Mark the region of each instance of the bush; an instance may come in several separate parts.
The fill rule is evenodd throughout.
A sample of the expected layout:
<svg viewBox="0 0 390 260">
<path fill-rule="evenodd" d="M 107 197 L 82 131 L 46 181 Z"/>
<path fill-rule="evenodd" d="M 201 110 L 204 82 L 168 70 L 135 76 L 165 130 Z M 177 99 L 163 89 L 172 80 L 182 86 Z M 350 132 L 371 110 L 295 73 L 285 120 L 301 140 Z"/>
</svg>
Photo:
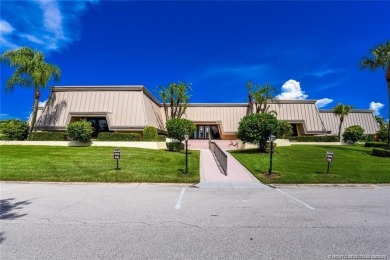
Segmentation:
<svg viewBox="0 0 390 260">
<path fill-rule="evenodd" d="M 166 140 L 166 136 L 164 135 L 158 135 L 158 141 L 163 142 L 167 141 Z"/>
<path fill-rule="evenodd" d="M 292 136 L 293 132 L 293 128 L 292 127 L 288 122 L 284 121 L 280 121 L 278 122 L 279 130 L 277 134 L 277 138 L 282 139 L 288 139 Z"/>
<path fill-rule="evenodd" d="M 12 119 L 14 120 L 7 120 L 2 122 L 1 124 L 2 140 L 24 140 L 27 138 L 28 134 L 29 127 L 27 123 L 27 122 L 22 121 L 17 119 Z"/>
<path fill-rule="evenodd" d="M 359 140 L 366 142 L 371 142 L 375 141 L 375 135 L 373 134 L 366 134 L 368 135 L 363 135 L 363 137 Z"/>
<path fill-rule="evenodd" d="M 156 128 L 152 126 L 146 126 L 143 131 L 143 141 L 157 141 L 158 137 L 158 133 Z"/>
<path fill-rule="evenodd" d="M 388 137 L 388 126 L 386 124 L 382 124 L 378 132 L 377 133 L 378 136 L 380 141 L 384 142 L 387 141 Z"/>
<path fill-rule="evenodd" d="M 299 136 L 291 138 L 290 139 L 291 141 L 304 142 L 339 142 L 339 140 L 337 136 L 333 135 L 330 135 L 326 136 Z"/>
<path fill-rule="evenodd" d="M 346 128 L 342 136 L 344 142 L 352 143 L 353 144 L 358 141 L 363 137 L 364 129 L 359 125 L 355 125 Z"/>
<path fill-rule="evenodd" d="M 246 116 L 240 121 L 238 131 L 238 138 L 245 143 L 249 143 L 258 144 L 260 151 L 265 152 L 265 147 L 271 133 L 278 133 L 279 126 L 278 121 L 274 115 L 270 114 L 252 114 L 247 116 Z"/>
<path fill-rule="evenodd" d="M 104 132 L 100 132 L 98 136 L 98 141 L 141 141 L 141 135 L 136 133 L 120 133 Z"/>
<path fill-rule="evenodd" d="M 166 126 L 169 138 L 177 139 L 181 143 L 184 139 L 184 135 L 188 134 L 189 135 L 190 135 L 196 131 L 196 127 L 193 123 L 192 121 L 185 119 L 171 119 L 166 122 Z"/>
<path fill-rule="evenodd" d="M 65 141 L 67 138 L 66 132 L 52 132 L 46 131 L 48 132 L 34 132 L 29 135 L 28 140 L 33 141 Z"/>
<path fill-rule="evenodd" d="M 168 150 L 171 151 L 177 152 L 180 151 L 184 150 L 184 144 L 180 142 L 167 142 L 166 145 Z"/>
<path fill-rule="evenodd" d="M 270 142 L 267 142 L 265 148 L 265 152 L 270 153 Z M 276 151 L 277 144 L 275 143 L 273 143 L 273 153 L 277 152 Z"/>
<path fill-rule="evenodd" d="M 77 121 L 69 124 L 67 129 L 67 133 L 69 137 L 73 139 L 75 141 L 77 141 L 85 143 L 90 142 L 92 135 L 92 134 L 94 130 L 91 124 L 91 122 L 84 120 L 80 120 L 82 121 Z"/>
<path fill-rule="evenodd" d="M 385 148 L 387 147 L 387 143 L 375 142 L 366 142 L 365 145 L 365 147 L 372 147 Z"/>
<path fill-rule="evenodd" d="M 379 148 L 373 148 L 372 153 L 374 156 L 385 157 L 390 157 L 390 150 Z"/>
</svg>

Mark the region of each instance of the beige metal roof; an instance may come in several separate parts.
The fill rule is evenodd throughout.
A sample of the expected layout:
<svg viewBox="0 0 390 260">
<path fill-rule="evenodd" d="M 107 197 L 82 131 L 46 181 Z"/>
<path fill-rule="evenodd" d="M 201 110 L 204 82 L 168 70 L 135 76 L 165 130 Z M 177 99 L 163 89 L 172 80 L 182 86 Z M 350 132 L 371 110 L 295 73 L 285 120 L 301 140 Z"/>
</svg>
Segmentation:
<svg viewBox="0 0 390 260">
<path fill-rule="evenodd" d="M 240 120 L 249 113 L 248 108 L 246 103 L 206 104 L 198 103 L 200 104 L 190 104 L 185 113 L 185 118 L 189 119 L 197 123 L 203 122 L 208 123 L 221 123 L 222 130 L 224 133 L 231 132 L 237 132 Z M 326 130 L 322 122 L 314 100 L 280 100 L 278 101 L 270 102 L 270 111 L 275 110 L 277 113 L 277 118 L 292 123 L 302 123 L 306 134 L 325 134 Z"/>
<path fill-rule="evenodd" d="M 302 123 L 304 128 L 305 134 L 325 134 L 327 130 L 320 117 L 319 112 L 315 104 L 316 100 L 279 100 L 270 103 L 270 111 L 274 110 L 277 114 L 277 118 L 280 120 L 286 121 L 290 123 Z"/>
<path fill-rule="evenodd" d="M 73 117 L 106 117 L 109 129 L 119 131 L 143 130 L 144 126 L 153 126 L 164 132 L 165 120 L 165 113 L 161 103 L 146 89 L 141 85 L 131 85 L 129 86 L 77 86 L 53 87 L 51 94 L 41 114 L 38 114 L 36 128 L 38 130 L 65 130 Z M 331 110 L 319 111 L 315 105 L 315 100 L 279 100 L 270 102 L 270 110 L 277 111 L 277 118 L 292 123 L 301 123 L 305 134 L 327 134 L 328 129 L 337 134 L 338 118 L 334 116 Z M 247 103 L 193 103 L 188 106 L 184 117 L 198 123 L 220 124 L 222 133 L 236 133 L 241 119 L 249 113 Z M 367 134 L 374 133 L 379 129 L 371 110 L 354 110 L 347 118 L 343 128 L 356 124 L 362 125 Z"/>
<path fill-rule="evenodd" d="M 228 104 L 209 104 L 205 106 L 201 104 L 190 104 L 187 108 L 184 116 L 183 117 L 193 121 L 196 123 L 204 122 L 205 123 L 221 123 L 222 133 L 237 132 L 239 123 L 242 118 L 247 114 L 248 106 L 244 104 L 238 104 L 234 105 Z"/>
<path fill-rule="evenodd" d="M 42 115 L 38 120 L 37 125 L 37 130 L 46 129 L 65 130 L 72 117 L 105 116 L 110 130 L 142 130 L 145 126 L 151 125 L 163 131 L 162 114 L 156 99 L 142 86 L 138 86 L 104 87 L 93 86 L 89 87 L 53 87 L 50 97 L 43 110 Z"/>
<path fill-rule="evenodd" d="M 364 134 L 375 134 L 379 129 L 378 125 L 373 114 L 373 110 L 352 110 L 345 118 L 342 127 L 341 132 L 342 134 L 347 127 L 355 125 L 359 125 L 365 130 Z M 333 110 L 320 110 L 320 115 L 324 123 L 326 128 L 333 132 L 331 133 L 338 135 L 338 130 L 340 119 L 338 116 L 334 115 Z"/>
</svg>

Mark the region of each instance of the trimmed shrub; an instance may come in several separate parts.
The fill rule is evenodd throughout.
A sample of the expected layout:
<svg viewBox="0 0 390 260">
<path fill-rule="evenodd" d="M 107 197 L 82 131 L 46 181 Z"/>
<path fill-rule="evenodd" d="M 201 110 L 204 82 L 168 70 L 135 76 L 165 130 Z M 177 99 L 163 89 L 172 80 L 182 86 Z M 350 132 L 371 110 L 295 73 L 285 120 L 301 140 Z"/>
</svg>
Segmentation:
<svg viewBox="0 0 390 260">
<path fill-rule="evenodd" d="M 293 129 L 291 125 L 286 121 L 280 121 L 278 122 L 279 130 L 277 134 L 277 138 L 282 139 L 287 139 L 291 138 L 291 137 L 293 133 Z"/>
<path fill-rule="evenodd" d="M 67 135 L 66 132 L 54 132 L 47 131 L 43 132 L 32 132 L 28 138 L 29 141 L 64 141 L 67 139 Z"/>
<path fill-rule="evenodd" d="M 180 142 L 167 142 L 166 145 L 168 150 L 171 151 L 177 152 L 180 151 L 184 150 L 184 144 Z"/>
<path fill-rule="evenodd" d="M 169 138 L 177 139 L 181 143 L 184 139 L 184 135 L 188 134 L 189 135 L 190 135 L 196 131 L 196 127 L 193 123 L 192 121 L 185 119 L 171 119 L 166 122 L 166 126 Z"/>
<path fill-rule="evenodd" d="M 158 135 L 158 141 L 163 142 L 167 141 L 166 140 L 166 136 L 164 135 Z"/>
<path fill-rule="evenodd" d="M 335 135 L 330 135 L 326 136 L 299 136 L 291 138 L 290 139 L 291 141 L 304 142 L 339 142 L 339 140 L 337 136 Z"/>
<path fill-rule="evenodd" d="M 363 137 L 364 129 L 359 125 L 355 125 L 346 128 L 342 136 L 343 137 L 343 141 L 346 142 L 353 144 L 358 141 Z"/>
<path fill-rule="evenodd" d="M 5 122 L 1 123 L 2 140 L 24 140 L 27 138 L 28 134 L 29 126 L 28 126 L 27 122 L 22 121 L 17 119 L 12 119 L 14 120 L 8 120 Z"/>
<path fill-rule="evenodd" d="M 390 150 L 379 148 L 373 148 L 372 153 L 374 156 L 385 157 L 390 157 Z"/>
<path fill-rule="evenodd" d="M 91 122 L 84 120 L 80 120 L 82 121 L 77 121 L 69 124 L 67 129 L 67 133 L 69 137 L 73 139 L 75 141 L 86 143 L 91 141 L 92 134 L 94 131 L 93 126 L 92 128 Z"/>
<path fill-rule="evenodd" d="M 385 148 L 387 147 L 387 143 L 375 142 L 366 142 L 365 145 L 365 147 L 372 147 Z"/>
<path fill-rule="evenodd" d="M 98 136 L 98 141 L 141 141 L 141 135 L 136 133 L 122 133 L 104 132 L 100 132 Z"/>
<path fill-rule="evenodd" d="M 277 119 L 274 115 L 270 114 L 251 114 L 243 117 L 239 123 L 238 132 L 237 134 L 239 139 L 245 143 L 249 143 L 258 144 L 260 152 L 265 152 L 265 147 L 271 133 L 279 133 L 279 124 Z"/>
<path fill-rule="evenodd" d="M 157 141 L 158 137 L 158 133 L 156 128 L 152 126 L 148 126 L 144 128 L 143 133 L 143 141 Z"/>
</svg>

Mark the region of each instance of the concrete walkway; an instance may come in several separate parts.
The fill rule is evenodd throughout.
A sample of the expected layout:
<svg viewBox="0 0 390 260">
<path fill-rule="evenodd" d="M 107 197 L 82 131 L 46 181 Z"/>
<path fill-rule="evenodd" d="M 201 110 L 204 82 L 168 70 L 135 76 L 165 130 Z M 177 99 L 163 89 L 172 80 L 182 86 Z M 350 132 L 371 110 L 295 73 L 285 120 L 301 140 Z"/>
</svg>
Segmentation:
<svg viewBox="0 0 390 260">
<path fill-rule="evenodd" d="M 199 149 L 201 153 L 200 156 L 200 174 L 201 182 L 195 186 L 202 188 L 270 188 L 260 182 L 243 166 L 232 156 L 226 152 L 228 156 L 228 170 L 227 175 L 219 168 L 216 162 L 212 152 L 208 149 Z"/>
</svg>

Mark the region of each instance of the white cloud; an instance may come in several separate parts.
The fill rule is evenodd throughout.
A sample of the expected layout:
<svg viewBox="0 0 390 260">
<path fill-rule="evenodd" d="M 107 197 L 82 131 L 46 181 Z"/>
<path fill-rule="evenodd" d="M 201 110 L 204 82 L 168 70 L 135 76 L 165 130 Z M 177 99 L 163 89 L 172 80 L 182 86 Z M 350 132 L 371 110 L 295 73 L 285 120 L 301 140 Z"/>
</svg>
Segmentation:
<svg viewBox="0 0 390 260">
<path fill-rule="evenodd" d="M 38 102 L 38 107 L 44 107 L 47 101 L 47 100 L 43 101 Z"/>
<path fill-rule="evenodd" d="M 0 34 L 7 34 L 12 33 L 10 32 L 14 31 L 14 29 L 8 22 L 2 19 L 0 19 Z"/>
<path fill-rule="evenodd" d="M 79 32 L 78 28 L 79 22 L 79 18 L 82 14 L 90 5 L 99 2 L 95 0 L 66 1 L 58 0 L 34 0 L 30 1 L 10 1 L 5 5 L 2 6 L 2 18 L 0 21 L 0 51 L 11 48 L 15 48 L 19 46 L 27 46 L 45 52 L 58 51 L 66 47 L 73 42 L 79 40 Z M 22 16 L 15 16 L 15 13 L 22 13 Z"/>
<path fill-rule="evenodd" d="M 39 39 L 33 35 L 29 34 L 21 34 L 20 36 L 25 38 L 31 42 L 41 45 L 45 44 L 43 43 L 45 42 Z"/>
<path fill-rule="evenodd" d="M 300 82 L 290 79 L 283 84 L 282 89 L 282 93 L 276 96 L 275 98 L 277 99 L 296 100 L 303 100 L 307 98 L 309 96 L 305 94 L 305 92 L 301 90 L 300 83 Z"/>
<path fill-rule="evenodd" d="M 383 108 L 384 106 L 385 105 L 379 102 L 372 102 L 374 101 L 370 102 L 370 104 L 369 109 L 374 111 L 373 113 L 378 116 L 380 115 L 380 114 L 379 110 Z"/>
<path fill-rule="evenodd" d="M 321 99 L 320 99 L 316 101 L 316 105 L 318 108 L 322 108 L 334 101 L 333 99 L 325 98 Z"/>
</svg>

